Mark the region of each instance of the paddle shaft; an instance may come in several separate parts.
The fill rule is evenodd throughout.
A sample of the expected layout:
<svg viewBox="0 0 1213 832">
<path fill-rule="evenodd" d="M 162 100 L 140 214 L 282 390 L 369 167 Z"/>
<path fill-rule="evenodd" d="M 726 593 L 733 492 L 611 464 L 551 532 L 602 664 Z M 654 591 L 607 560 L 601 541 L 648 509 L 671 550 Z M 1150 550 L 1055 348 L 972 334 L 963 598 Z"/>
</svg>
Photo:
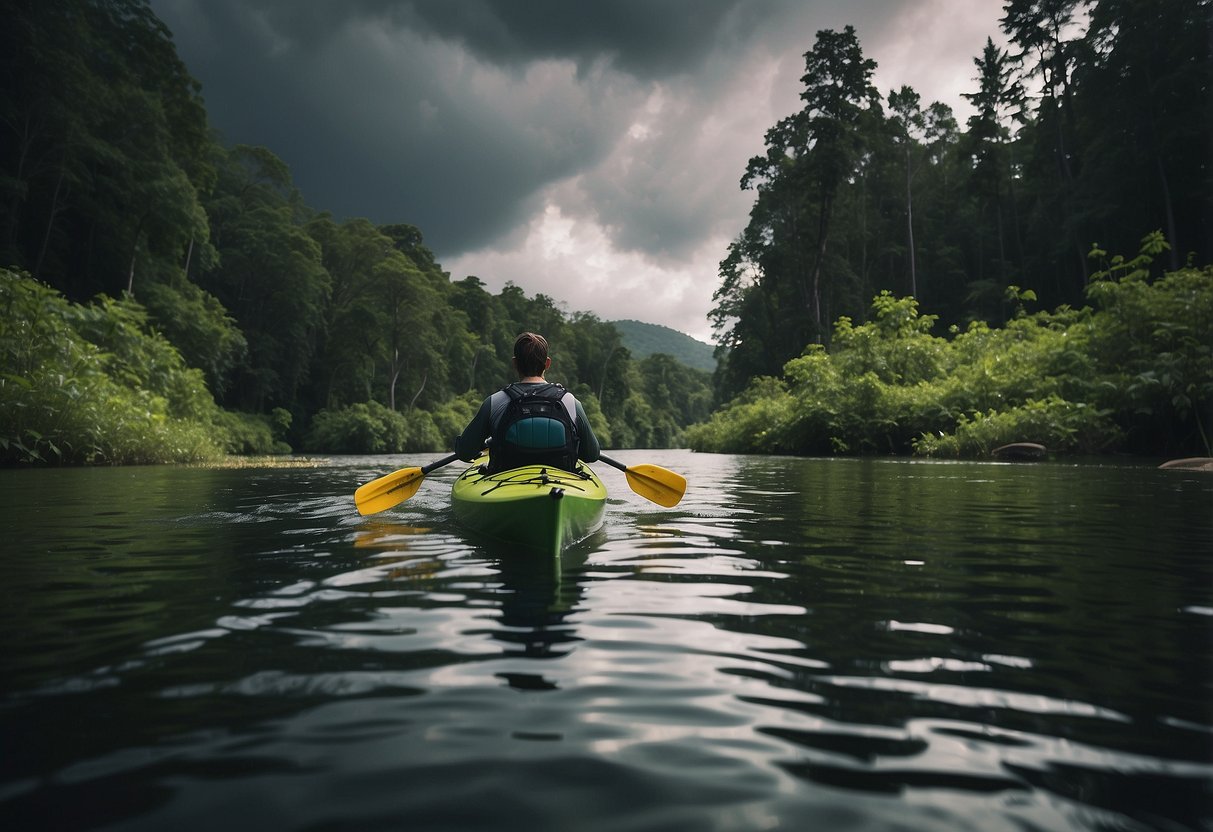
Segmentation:
<svg viewBox="0 0 1213 832">
<path fill-rule="evenodd" d="M 459 459 L 458 454 L 451 454 L 420 468 L 422 476 L 426 475 L 434 470 L 454 462 Z"/>
<path fill-rule="evenodd" d="M 627 472 L 627 466 L 601 453 L 600 454 L 598 459 L 621 471 Z"/>
</svg>

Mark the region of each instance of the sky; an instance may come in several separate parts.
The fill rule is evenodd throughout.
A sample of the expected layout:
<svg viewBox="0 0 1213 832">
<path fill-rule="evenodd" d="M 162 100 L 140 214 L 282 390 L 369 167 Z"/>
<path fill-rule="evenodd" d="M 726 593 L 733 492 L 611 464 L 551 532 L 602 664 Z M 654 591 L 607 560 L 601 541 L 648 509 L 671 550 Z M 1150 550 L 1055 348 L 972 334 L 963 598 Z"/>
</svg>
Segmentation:
<svg viewBox="0 0 1213 832">
<path fill-rule="evenodd" d="M 209 117 L 225 143 L 263 145 L 286 162 L 307 204 L 337 217 L 415 225 L 454 281 L 474 274 L 495 294 L 510 280 L 531 295 L 545 293 L 570 312 L 589 311 L 606 320 L 630 318 L 668 326 L 709 342 L 708 315 L 727 245 L 745 228 L 754 195 L 738 186 L 748 159 L 763 152 L 766 129 L 799 108 L 805 58 L 820 30 L 854 25 L 865 55 L 878 63 L 873 81 L 882 95 L 907 83 L 927 102 L 951 104 L 962 124 L 971 111 L 961 94 L 975 89 L 973 60 L 989 36 L 998 44 L 1002 0 L 333 0 L 150 0 L 151 7 L 171 29 L 179 54 L 201 86 Z"/>
</svg>

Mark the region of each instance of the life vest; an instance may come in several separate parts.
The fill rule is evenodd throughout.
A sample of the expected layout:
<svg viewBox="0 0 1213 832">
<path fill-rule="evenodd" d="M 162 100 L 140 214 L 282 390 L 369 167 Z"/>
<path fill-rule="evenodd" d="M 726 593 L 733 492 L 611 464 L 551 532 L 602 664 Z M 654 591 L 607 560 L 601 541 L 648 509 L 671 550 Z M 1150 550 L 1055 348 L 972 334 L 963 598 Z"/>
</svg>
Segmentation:
<svg viewBox="0 0 1213 832">
<path fill-rule="evenodd" d="M 575 470 L 578 451 L 578 437 L 572 407 L 563 401 L 568 392 L 559 384 L 550 383 L 532 389 L 521 389 L 515 385 L 506 386 L 503 391 L 509 399 L 499 418 L 494 423 L 491 431 L 489 471 L 493 473 L 526 465 L 546 465 L 570 471 Z"/>
</svg>

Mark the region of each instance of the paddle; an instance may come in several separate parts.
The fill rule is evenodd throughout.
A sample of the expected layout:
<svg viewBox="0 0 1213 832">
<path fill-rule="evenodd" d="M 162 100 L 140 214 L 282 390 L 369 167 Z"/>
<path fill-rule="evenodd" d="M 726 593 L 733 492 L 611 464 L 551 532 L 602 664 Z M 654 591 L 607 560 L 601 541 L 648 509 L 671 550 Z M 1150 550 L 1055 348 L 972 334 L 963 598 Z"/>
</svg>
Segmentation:
<svg viewBox="0 0 1213 832">
<path fill-rule="evenodd" d="M 624 472 L 630 486 L 634 492 L 664 507 L 672 507 L 678 504 L 686 491 L 686 480 L 682 475 L 656 465 L 646 464 L 627 466 L 600 453 L 600 460 Z"/>
<path fill-rule="evenodd" d="M 359 514 L 366 515 L 377 513 L 392 507 L 412 497 L 418 490 L 425 476 L 429 473 L 458 459 L 458 455 L 452 454 L 422 467 L 403 468 L 364 484 L 357 489 L 354 496 Z"/>
</svg>

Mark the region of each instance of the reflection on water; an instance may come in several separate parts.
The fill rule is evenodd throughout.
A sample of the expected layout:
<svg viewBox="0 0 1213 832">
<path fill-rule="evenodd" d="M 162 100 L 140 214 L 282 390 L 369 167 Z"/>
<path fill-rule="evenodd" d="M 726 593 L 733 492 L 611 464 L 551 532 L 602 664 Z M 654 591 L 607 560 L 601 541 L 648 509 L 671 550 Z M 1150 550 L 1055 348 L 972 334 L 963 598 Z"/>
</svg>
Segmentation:
<svg viewBox="0 0 1213 832">
<path fill-rule="evenodd" d="M 349 496 L 360 482 L 419 459 L 346 458 L 320 469 L 214 471 L 166 468 L 0 472 L 5 553 L 0 563 L 0 829 L 324 828 L 713 829 L 1211 829 L 1213 818 L 1213 477 L 1118 463 L 1024 466 L 891 460 L 815 460 L 630 452 L 624 462 L 652 461 L 686 473 L 691 487 L 680 507 L 662 510 L 628 491 L 622 475 L 605 474 L 611 497 L 606 526 L 558 563 L 481 543 L 456 527 L 446 511 L 454 467 L 434 472 L 412 500 L 377 517 L 359 518 Z"/>
</svg>

